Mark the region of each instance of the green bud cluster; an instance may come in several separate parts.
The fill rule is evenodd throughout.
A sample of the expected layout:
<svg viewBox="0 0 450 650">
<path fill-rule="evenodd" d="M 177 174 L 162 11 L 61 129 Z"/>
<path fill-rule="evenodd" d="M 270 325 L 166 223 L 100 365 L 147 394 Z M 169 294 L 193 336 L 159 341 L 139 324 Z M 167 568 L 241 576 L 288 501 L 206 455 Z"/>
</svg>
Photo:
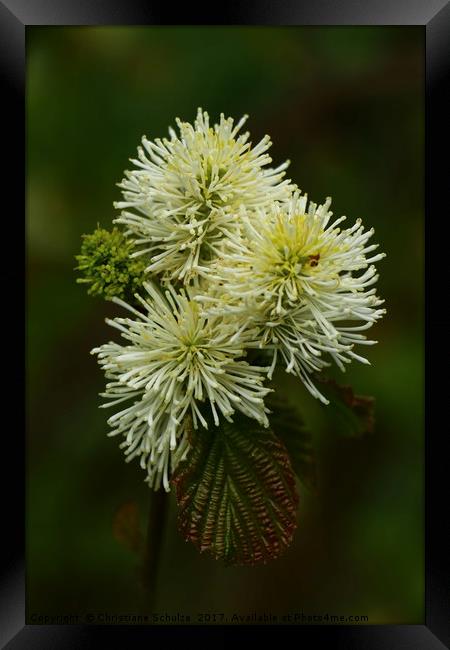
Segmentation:
<svg viewBox="0 0 450 650">
<path fill-rule="evenodd" d="M 76 270 L 81 271 L 84 277 L 78 278 L 76 282 L 89 284 L 88 295 L 101 296 L 107 299 L 117 297 L 132 300 L 134 293 L 140 289 L 144 280 L 146 264 L 142 256 L 135 258 L 130 257 L 134 247 L 133 242 L 126 238 L 122 231 L 115 227 L 110 231 L 98 227 L 92 234 L 83 235 L 83 239 L 80 254 L 75 257 L 78 263 Z"/>
</svg>

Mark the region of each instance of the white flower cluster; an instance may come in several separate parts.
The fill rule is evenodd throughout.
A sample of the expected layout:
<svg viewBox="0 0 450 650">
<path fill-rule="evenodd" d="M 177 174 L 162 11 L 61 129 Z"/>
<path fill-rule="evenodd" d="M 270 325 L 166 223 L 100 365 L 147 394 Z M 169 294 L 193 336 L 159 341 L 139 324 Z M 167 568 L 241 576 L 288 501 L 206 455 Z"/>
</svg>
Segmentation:
<svg viewBox="0 0 450 650">
<path fill-rule="evenodd" d="M 246 118 L 233 127 L 233 120 L 221 115 L 219 124 L 210 127 L 208 114 L 199 109 L 194 125 L 176 120 L 181 134 L 170 131 L 170 139 L 149 141 L 144 137 L 132 170 L 121 183 L 124 201 L 115 204 L 123 211 L 115 222 L 126 225 L 126 235 L 134 240 L 138 255 L 145 255 L 148 277 L 138 298 L 141 310 L 116 299 L 132 316 L 107 321 L 120 331 L 127 344 L 109 343 L 93 350 L 108 378 L 105 407 L 127 402 L 127 406 L 110 417 L 111 435 L 122 435 L 127 460 L 139 455 L 150 485 L 156 489 L 162 484 L 169 491 L 170 473 L 188 451 L 188 425 L 207 427 L 207 410 L 217 426 L 222 417 L 231 421 L 236 410 L 266 426 L 268 410 L 263 401 L 270 389 L 263 385 L 265 377 L 271 378 L 278 362 L 300 378 L 313 395 L 327 404 L 310 377 L 334 361 L 342 371 L 352 359 L 369 362 L 354 351 L 355 344 L 372 345 L 363 332 L 385 313 L 373 287 L 378 277 L 373 264 L 385 255 L 374 252 L 378 245 L 368 243 L 374 230 L 365 231 L 359 220 L 347 230 L 338 227 L 346 217 L 331 222 L 330 199 L 320 206 L 308 201 L 289 180 L 283 180 L 288 161 L 273 170 L 267 151 L 271 144 L 267 135 L 253 148 L 248 133 L 237 135 Z M 258 349 L 268 361 L 263 367 L 250 362 Z"/>
<path fill-rule="evenodd" d="M 234 128 L 232 118 L 225 119 L 221 114 L 220 123 L 210 128 L 208 114 L 199 110 L 194 125 L 177 120 L 180 136 L 170 129 L 170 139 L 150 141 L 143 137 L 137 160 L 132 160 L 138 169 L 128 172 L 120 185 L 125 200 L 114 205 L 119 209 L 133 208 L 135 212 L 124 210 L 116 222 L 126 225 L 133 236 L 142 247 L 139 254 L 147 254 L 149 261 L 148 272 L 162 275 L 162 280 L 185 281 L 207 274 L 209 262 L 220 254 L 223 239 L 240 232 L 236 213 L 243 204 L 247 209 L 269 208 L 274 201 L 288 198 L 290 191 L 289 182 L 282 180 L 288 161 L 274 169 L 266 167 L 272 161 L 267 152 L 272 143 L 267 135 L 253 148 L 248 141 L 250 133 L 238 134 L 248 116 L 243 117 Z"/>
</svg>

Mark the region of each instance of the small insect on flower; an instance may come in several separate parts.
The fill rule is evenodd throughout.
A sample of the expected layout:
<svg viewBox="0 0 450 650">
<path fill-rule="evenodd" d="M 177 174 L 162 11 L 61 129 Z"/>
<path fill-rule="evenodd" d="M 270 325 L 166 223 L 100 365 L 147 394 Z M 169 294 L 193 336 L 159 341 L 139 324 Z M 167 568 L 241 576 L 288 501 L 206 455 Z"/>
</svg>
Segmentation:
<svg viewBox="0 0 450 650">
<path fill-rule="evenodd" d="M 307 202 L 307 196 L 296 191 L 288 202 L 274 204 L 267 210 L 259 209 L 253 214 L 242 214 L 243 233 L 227 243 L 227 250 L 216 265 L 214 276 L 218 285 L 209 313 L 218 313 L 227 308 L 258 333 L 252 345 L 274 351 L 269 376 L 273 373 L 279 353 L 288 371 L 299 376 L 314 396 L 328 403 L 314 386 L 309 375 L 331 364 L 322 356 L 327 353 L 342 371 L 344 364 L 356 359 L 364 363 L 369 362 L 352 350 L 355 344 L 373 345 L 360 331 L 367 329 L 386 312 L 378 306 L 384 302 L 375 295 L 374 285 L 379 277 L 373 264 L 384 257 L 383 253 L 374 254 L 377 244 L 367 244 L 374 231 L 365 231 L 359 219 L 351 228 L 342 230 L 337 226 L 346 219 L 342 217 L 331 224 L 330 198 L 322 206 Z M 355 326 L 351 321 L 360 321 Z"/>
<path fill-rule="evenodd" d="M 127 235 L 132 236 L 141 250 L 134 255 L 145 255 L 148 261 L 147 272 L 161 274 L 163 280 L 190 282 L 207 272 L 211 261 L 220 253 L 223 240 L 236 235 L 239 229 L 238 211 L 241 205 L 250 210 L 269 207 L 273 201 L 287 199 L 293 187 L 288 180 L 283 179 L 289 160 L 274 169 L 267 166 L 273 161 L 267 153 L 272 141 L 267 134 L 254 148 L 249 141 L 249 132 L 238 135 L 248 116 L 243 117 L 235 126 L 232 118 L 226 118 L 221 114 L 219 123 L 210 127 L 208 113 L 199 109 L 194 125 L 176 119 L 180 134 L 169 128 L 170 139 L 157 139 L 153 142 L 144 137 L 138 151 L 138 159 L 131 160 L 138 169 L 125 172 L 126 177 L 119 186 L 123 191 L 124 200 L 115 203 L 115 207 L 123 210 L 116 222 L 127 226 Z"/>
<path fill-rule="evenodd" d="M 263 382 L 267 368 L 250 365 L 242 359 L 246 342 L 254 333 L 249 330 L 236 341 L 234 325 L 221 316 L 202 316 L 199 303 L 194 300 L 189 289 L 178 292 L 169 284 L 163 295 L 153 284 L 145 283 L 146 297 L 136 296 L 143 308 L 142 313 L 118 298 L 112 300 L 130 311 L 134 318 L 116 318 L 107 322 L 119 330 L 128 344 L 122 345 L 111 342 L 93 350 L 110 381 L 102 395 L 112 401 L 103 406 L 114 406 L 130 399 L 133 403 L 110 417 L 108 421 L 113 430 L 109 435 L 124 435 L 122 445 L 129 460 L 140 455 L 142 467 L 148 470 L 147 482 L 157 490 L 162 483 L 169 492 L 169 473 L 186 454 L 188 447 L 188 422 L 192 421 L 194 428 L 207 427 L 207 422 L 202 412 L 202 402 L 208 402 L 215 424 L 219 425 L 219 415 L 231 422 L 233 413 L 238 410 L 267 427 L 268 423 L 263 397 L 271 390 L 264 387 Z"/>
</svg>

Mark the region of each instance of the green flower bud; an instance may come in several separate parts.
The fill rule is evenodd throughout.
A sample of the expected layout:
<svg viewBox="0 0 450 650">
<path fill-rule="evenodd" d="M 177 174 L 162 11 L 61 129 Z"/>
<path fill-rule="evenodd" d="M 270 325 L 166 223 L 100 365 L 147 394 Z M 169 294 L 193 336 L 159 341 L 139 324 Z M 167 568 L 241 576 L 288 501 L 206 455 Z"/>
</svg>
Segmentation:
<svg viewBox="0 0 450 650">
<path fill-rule="evenodd" d="M 83 235 L 83 239 L 80 254 L 75 257 L 78 263 L 76 270 L 81 271 L 84 277 L 77 278 L 77 283 L 84 283 L 89 285 L 87 290 L 89 295 L 102 296 L 107 299 L 114 297 L 132 300 L 134 293 L 140 290 L 145 277 L 146 264 L 142 255 L 136 258 L 130 257 L 134 250 L 134 244 L 124 236 L 123 232 L 116 228 L 110 231 L 98 227 L 92 234 Z"/>
</svg>

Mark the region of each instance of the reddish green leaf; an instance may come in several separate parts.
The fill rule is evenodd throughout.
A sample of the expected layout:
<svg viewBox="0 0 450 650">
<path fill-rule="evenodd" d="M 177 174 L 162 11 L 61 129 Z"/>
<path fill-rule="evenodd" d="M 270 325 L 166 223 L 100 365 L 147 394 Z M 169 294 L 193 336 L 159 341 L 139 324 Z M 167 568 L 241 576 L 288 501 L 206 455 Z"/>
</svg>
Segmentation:
<svg viewBox="0 0 450 650">
<path fill-rule="evenodd" d="M 298 500 L 293 472 L 286 448 L 270 429 L 264 429 L 253 420 L 240 415 L 234 415 L 234 423 L 223 422 L 217 427 L 211 424 L 208 430 L 193 431 L 190 451 L 186 460 L 180 464 L 172 480 L 175 486 L 179 508 L 179 528 L 185 539 L 191 541 L 201 552 L 207 551 L 217 559 L 223 559 L 227 564 L 250 565 L 266 562 L 279 556 L 291 543 L 296 525 L 296 515 Z"/>
<path fill-rule="evenodd" d="M 367 433 L 372 433 L 374 430 L 375 419 L 374 415 L 375 405 L 375 398 L 370 396 L 355 395 L 351 386 L 347 385 L 339 385 L 335 380 L 322 378 L 317 378 L 317 381 L 321 383 L 320 390 L 330 401 L 330 405 L 324 408 L 330 409 L 337 414 L 339 428 L 344 435 L 359 437 Z"/>
<path fill-rule="evenodd" d="M 316 458 L 312 442 L 311 432 L 306 428 L 302 418 L 296 409 L 284 398 L 278 389 L 266 396 L 266 404 L 272 412 L 269 416 L 271 427 L 276 435 L 282 440 L 286 447 L 295 473 L 301 482 L 309 489 L 314 491 L 317 486 Z"/>
</svg>

